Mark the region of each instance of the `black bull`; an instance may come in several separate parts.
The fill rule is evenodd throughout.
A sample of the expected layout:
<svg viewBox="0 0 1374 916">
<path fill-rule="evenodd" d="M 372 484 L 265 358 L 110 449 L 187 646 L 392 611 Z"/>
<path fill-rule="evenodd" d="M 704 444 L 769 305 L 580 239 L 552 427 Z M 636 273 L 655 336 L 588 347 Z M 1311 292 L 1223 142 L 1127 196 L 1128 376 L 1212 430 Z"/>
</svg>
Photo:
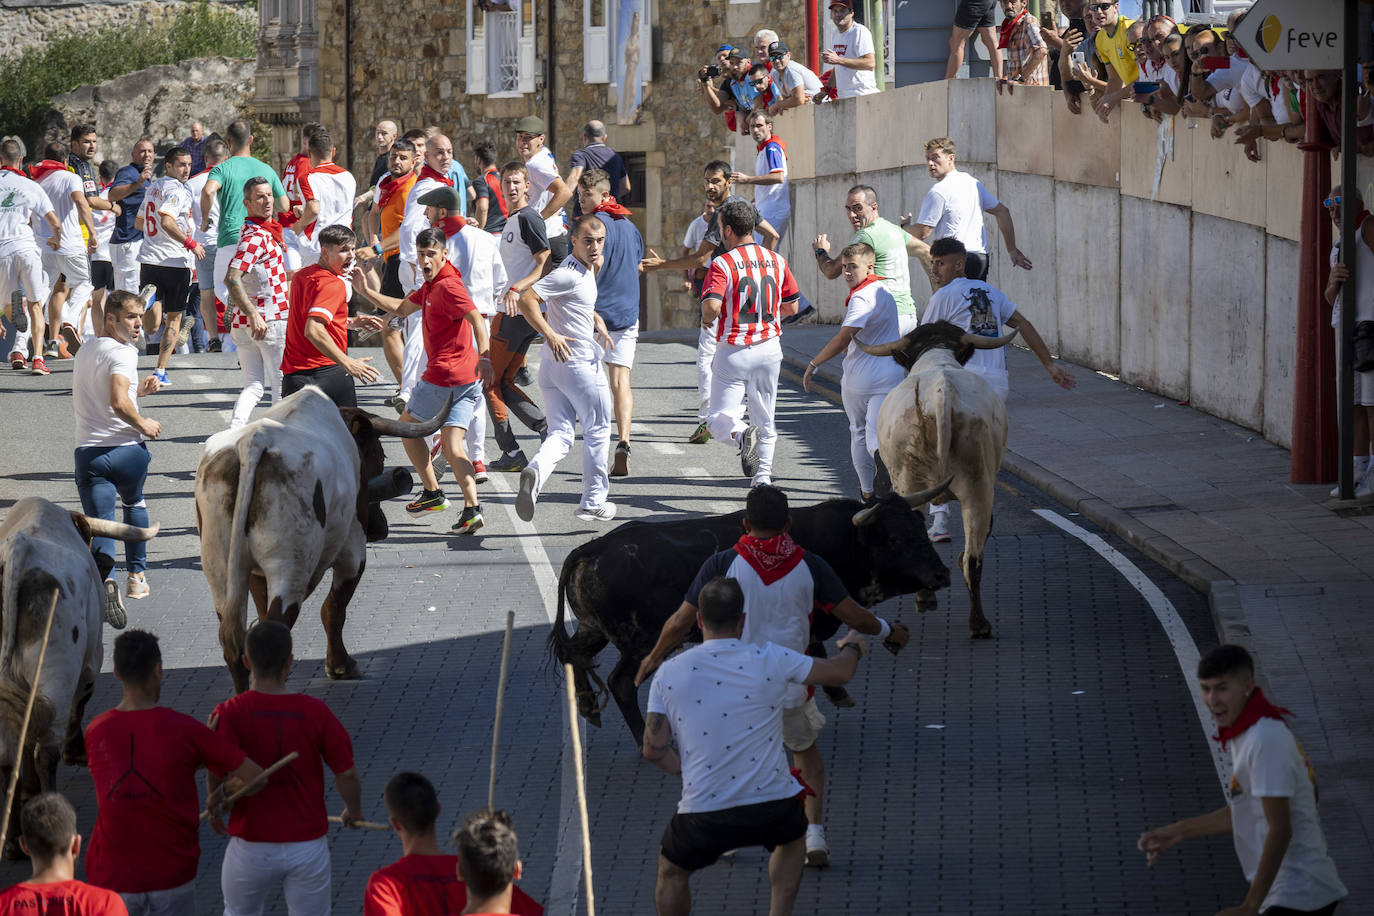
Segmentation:
<svg viewBox="0 0 1374 916">
<path fill-rule="evenodd" d="M 548 644 L 558 662 L 572 664 L 580 714 L 599 727 L 600 715 L 589 680 L 598 653 L 610 642 L 622 656 L 607 680 L 609 689 L 638 743 L 645 725 L 637 703 L 634 676 L 705 561 L 713 554 L 734 545 L 743 531 L 743 510 L 729 515 L 663 522 L 632 521 L 576 548 L 564 562 L 560 577 L 557 615 Z M 835 499 L 793 511 L 790 534 L 800 546 L 819 555 L 833 568 L 852 597 L 867 608 L 899 595 L 949 586 L 950 572 L 929 542 L 921 513 L 912 509 L 902 497 L 888 495 L 879 500 L 874 510 L 860 515 L 863 505 L 855 500 Z M 812 615 L 812 639 L 823 640 L 833 636 L 840 622 L 829 614 L 818 612 Z M 565 599 L 579 622 L 575 634 L 569 637 L 565 627 Z"/>
</svg>

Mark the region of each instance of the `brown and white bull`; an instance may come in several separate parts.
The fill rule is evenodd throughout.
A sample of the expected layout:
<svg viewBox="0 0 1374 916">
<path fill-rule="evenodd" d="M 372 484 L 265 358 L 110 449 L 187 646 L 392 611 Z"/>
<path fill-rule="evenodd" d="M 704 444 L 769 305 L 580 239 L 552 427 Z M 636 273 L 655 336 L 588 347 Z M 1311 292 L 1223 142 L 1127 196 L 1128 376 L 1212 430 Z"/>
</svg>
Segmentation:
<svg viewBox="0 0 1374 916">
<path fill-rule="evenodd" d="M 984 547 L 991 528 L 996 477 L 1005 451 L 1008 428 L 1006 409 L 1001 397 L 981 376 L 963 366 L 975 349 L 991 349 L 1007 345 L 1015 336 L 1015 332 L 997 339 L 971 334 L 951 323 L 942 321 L 920 326 L 896 341 L 872 347 L 860 344 L 864 351 L 874 356 L 890 356 L 909 371 L 905 379 L 888 394 L 878 416 L 879 453 L 896 493 L 913 494 L 952 477 L 947 493 L 934 500 L 941 504 L 956 498 L 960 504 L 966 541 L 958 561 L 970 594 L 970 637 L 990 639 L 993 630 L 983 611 L 980 594 Z M 918 608 L 934 607 L 933 595 L 918 597 Z"/>
<path fill-rule="evenodd" d="M 248 671 L 242 663 L 248 596 L 253 596 L 259 620 L 270 616 L 293 626 L 304 601 L 332 569 L 331 586 L 320 613 L 327 635 L 326 673 L 330 678 L 349 679 L 361 676 L 342 639 L 347 608 L 366 565 L 366 542 L 385 539 L 388 526 L 376 502 L 410 489 L 409 475 L 399 470 L 386 474 L 380 435 L 421 438 L 435 432 L 445 411 L 428 424 L 380 418 L 358 408 L 338 408 L 318 387 L 310 386 L 281 400 L 259 419 L 240 428 L 219 433 L 207 442 L 196 473 L 195 498 L 202 564 L 220 622 L 219 631 L 223 653 L 238 693 L 248 689 Z"/>
<path fill-rule="evenodd" d="M 70 512 L 43 498 L 27 497 L 16 502 L 0 525 L 0 785 L 8 785 L 13 766 L 21 767 L 5 854 L 17 856 L 18 817 L 25 801 L 40 792 L 54 790 L 59 756 L 69 765 L 86 765 L 82 718 L 102 662 L 104 586 L 89 546 L 93 536 L 130 540 L 149 540 L 158 528 L 138 528 Z M 18 746 L 18 737 L 34 677 L 54 589 L 59 595 L 23 751 Z"/>
</svg>

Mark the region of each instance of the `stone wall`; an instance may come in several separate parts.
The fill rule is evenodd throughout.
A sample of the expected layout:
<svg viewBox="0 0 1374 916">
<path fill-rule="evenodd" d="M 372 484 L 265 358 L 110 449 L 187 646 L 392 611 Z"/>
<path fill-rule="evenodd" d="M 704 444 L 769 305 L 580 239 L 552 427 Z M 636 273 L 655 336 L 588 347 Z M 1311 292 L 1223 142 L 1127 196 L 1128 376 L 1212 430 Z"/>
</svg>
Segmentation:
<svg viewBox="0 0 1374 916">
<path fill-rule="evenodd" d="M 76 2 L 72 0 L 0 0 L 0 47 L 5 55 L 13 55 L 44 44 L 66 33 L 90 30 L 110 26 L 129 26 L 142 22 L 164 22 L 171 19 L 179 8 L 190 0 L 96 0 L 92 2 Z M 219 0 L 214 4 L 240 8 L 245 6 L 244 0 Z"/>
</svg>

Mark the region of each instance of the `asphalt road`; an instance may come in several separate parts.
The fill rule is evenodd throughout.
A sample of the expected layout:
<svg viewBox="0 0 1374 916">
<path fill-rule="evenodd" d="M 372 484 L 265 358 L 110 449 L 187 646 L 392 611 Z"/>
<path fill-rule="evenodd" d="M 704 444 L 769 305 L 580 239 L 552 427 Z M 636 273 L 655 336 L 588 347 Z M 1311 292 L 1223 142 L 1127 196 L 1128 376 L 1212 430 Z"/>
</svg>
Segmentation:
<svg viewBox="0 0 1374 916">
<path fill-rule="evenodd" d="M 859 708 L 839 711 L 826 704 L 827 827 L 834 865 L 804 877 L 797 913 L 1210 914 L 1241 899 L 1245 887 L 1227 837 L 1190 842 L 1150 871 L 1133 845 L 1142 828 L 1223 804 L 1213 759 L 1174 650 L 1147 600 L 1114 566 L 1034 510 L 1070 514 L 1047 497 L 1003 476 L 984 577 L 984 598 L 997 638 L 970 642 L 962 582 L 940 594 L 940 609 L 917 616 L 908 598 L 880 610 L 911 625 L 912 643 L 899 657 L 874 652 L 851 686 Z M 511 811 L 521 838 L 526 890 L 556 913 L 574 913 L 580 854 L 567 757 L 564 694 L 545 653 L 551 581 L 569 550 L 607 528 L 575 519 L 581 461 L 574 453 L 556 473 L 539 505 L 535 530 L 515 521 L 510 477 L 484 487 L 487 527 L 473 539 L 446 536 L 457 510 L 420 522 L 406 518 L 399 501 L 387 505 L 393 535 L 372 548 L 344 635 L 363 668 L 363 680 L 331 683 L 323 675 L 323 634 L 311 605 L 297 623 L 295 686 L 327 701 L 349 728 L 364 781 L 365 814 L 384 821 L 380 790 L 393 771 L 417 768 L 436 782 L 444 806 L 441 833 L 485 801 L 502 629 L 507 609 L 516 612 L 515 650 L 506 702 L 496 799 Z M 155 444 L 147 494 L 151 514 L 163 530 L 149 548 L 151 598 L 130 604 L 130 624 L 157 632 L 164 648 L 166 704 L 203 718 L 230 690 L 199 558 L 191 494 L 200 444 L 223 425 L 241 382 L 231 354 L 179 358 L 172 366 L 176 387 L 144 401 L 145 412 L 163 421 L 166 438 Z M 732 448 L 684 442 L 695 425 L 694 352 L 683 344 L 641 342 L 634 376 L 637 418 L 630 479 L 612 481 L 621 518 L 669 518 L 735 510 L 747 490 Z M 583 730 L 598 912 L 650 913 L 658 839 L 676 804 L 678 782 L 642 760 L 613 706 L 600 729 Z M 23 495 L 40 495 L 79 509 L 72 481 L 70 363 L 58 363 L 48 379 L 0 370 L 5 437 L 0 438 L 0 513 Z M 798 505 L 854 492 L 846 423 L 839 408 L 784 383 L 778 405 L 780 440 L 774 478 Z M 722 862 L 693 881 L 696 912 L 749 913 L 766 908 L 765 855 L 756 849 Z M 338 832 L 332 840 L 335 908 L 356 913 L 369 872 L 399 856 L 399 844 L 381 834 Z M 1216 642 L 1203 598 L 1120 543 L 1106 537 L 1172 604 L 1199 649 Z M 198 912 L 217 912 L 222 840 L 203 830 Z M 58 775 L 88 834 L 96 804 L 86 772 L 65 768 Z M 117 702 L 118 688 L 106 665 L 87 719 Z M 26 866 L 5 863 L 0 882 L 22 880 Z M 363 402 L 378 406 L 390 388 L 366 388 Z M 960 540 L 939 549 L 952 569 Z M 399 444 L 387 445 L 390 462 L 405 462 Z M 610 648 L 600 658 L 603 674 L 616 662 Z"/>
</svg>

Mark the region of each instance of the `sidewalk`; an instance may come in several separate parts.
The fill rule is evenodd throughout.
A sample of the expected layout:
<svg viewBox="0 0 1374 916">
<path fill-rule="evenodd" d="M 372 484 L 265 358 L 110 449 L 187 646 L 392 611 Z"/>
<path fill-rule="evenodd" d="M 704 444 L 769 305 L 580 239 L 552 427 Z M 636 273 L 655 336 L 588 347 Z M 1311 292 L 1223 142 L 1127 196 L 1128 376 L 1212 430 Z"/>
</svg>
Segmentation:
<svg viewBox="0 0 1374 916">
<path fill-rule="evenodd" d="M 1247 645 L 1258 658 L 1261 677 L 1275 702 L 1294 711 L 1294 723 L 1320 779 L 1321 815 L 1328 842 L 1350 892 L 1350 911 L 1362 911 L 1374 897 L 1374 764 L 1374 522 L 1374 514 L 1342 518 L 1327 507 L 1329 487 L 1289 484 L 1289 453 L 1248 430 L 1074 365 L 1078 386 L 1072 393 L 1056 387 L 1030 352 L 1014 346 L 1007 351 L 1011 382 L 1009 445 L 1003 467 L 1119 537 L 1208 596 L 1220 639 Z M 836 326 L 807 325 L 783 329 L 784 371 L 798 383 L 807 363 L 836 332 Z M 842 358 L 836 357 L 818 370 L 837 402 Z"/>
</svg>

